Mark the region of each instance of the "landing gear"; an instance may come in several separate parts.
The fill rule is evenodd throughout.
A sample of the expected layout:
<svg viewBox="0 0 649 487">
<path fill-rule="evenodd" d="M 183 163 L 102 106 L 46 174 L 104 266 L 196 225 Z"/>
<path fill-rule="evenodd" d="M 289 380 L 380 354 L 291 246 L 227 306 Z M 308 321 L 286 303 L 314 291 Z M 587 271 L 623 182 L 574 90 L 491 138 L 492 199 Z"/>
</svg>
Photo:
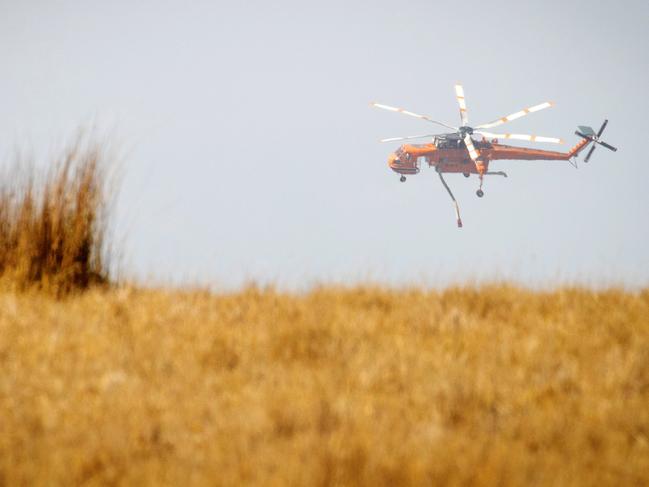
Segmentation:
<svg viewBox="0 0 649 487">
<path fill-rule="evenodd" d="M 405 181 L 406 183 L 406 178 L 403 174 L 400 178 L 400 182 L 404 183 Z"/>
<path fill-rule="evenodd" d="M 480 198 L 484 197 L 484 192 L 482 191 L 483 179 L 483 174 L 480 174 L 480 185 L 478 190 L 476 191 L 476 195 Z M 484 175 L 495 175 L 502 176 L 506 178 L 507 178 L 507 174 L 505 172 L 501 171 L 496 171 L 492 172 L 485 172 Z"/>
<path fill-rule="evenodd" d="M 476 195 L 480 198 L 482 198 L 484 196 L 484 192 L 482 190 L 483 183 L 483 179 L 484 171 L 483 173 L 482 170 L 479 173 L 479 187 L 477 191 L 476 190 Z"/>
<path fill-rule="evenodd" d="M 463 175 L 465 178 L 469 178 L 470 177 L 470 173 L 463 173 Z"/>
</svg>

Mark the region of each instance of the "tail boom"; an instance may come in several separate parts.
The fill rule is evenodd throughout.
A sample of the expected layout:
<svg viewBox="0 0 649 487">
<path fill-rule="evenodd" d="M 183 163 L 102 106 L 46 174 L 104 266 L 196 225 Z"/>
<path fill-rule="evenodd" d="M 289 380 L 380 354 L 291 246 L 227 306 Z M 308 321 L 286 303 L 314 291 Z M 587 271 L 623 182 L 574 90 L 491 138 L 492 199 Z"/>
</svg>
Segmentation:
<svg viewBox="0 0 649 487">
<path fill-rule="evenodd" d="M 588 146 L 592 141 L 589 139 L 583 139 L 573 147 L 567 154 L 566 160 L 571 159 L 571 158 L 576 156 Z"/>
<path fill-rule="evenodd" d="M 523 148 L 497 144 L 493 144 L 490 159 L 495 160 L 569 160 L 576 156 L 588 146 L 593 141 L 589 139 L 582 139 L 573 147 L 567 152 L 551 151 L 529 148 Z"/>
</svg>

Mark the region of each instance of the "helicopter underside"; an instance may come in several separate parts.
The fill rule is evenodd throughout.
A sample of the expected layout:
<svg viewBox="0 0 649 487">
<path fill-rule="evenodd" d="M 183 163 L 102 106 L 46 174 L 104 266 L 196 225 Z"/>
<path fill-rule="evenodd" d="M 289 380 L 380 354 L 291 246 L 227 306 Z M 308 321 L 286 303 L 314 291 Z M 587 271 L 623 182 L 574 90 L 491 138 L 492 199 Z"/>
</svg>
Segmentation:
<svg viewBox="0 0 649 487">
<path fill-rule="evenodd" d="M 395 153 L 395 157 L 391 157 L 389 161 L 389 166 L 394 172 L 404 175 L 410 175 L 419 174 L 422 164 L 435 168 L 437 172 L 450 173 L 475 174 L 479 174 L 476 164 L 469 158 L 466 149 L 462 148 L 457 149 L 434 149 L 428 154 L 416 157 L 407 153 Z M 483 151 L 483 156 L 480 161 L 484 171 L 488 171 L 489 159 L 487 151 Z"/>
<path fill-rule="evenodd" d="M 475 174 L 480 174 L 472 160 L 470 163 L 440 162 L 430 161 L 428 160 L 424 162 L 430 167 L 434 167 L 437 172 L 448 173 Z M 414 175 L 419 173 L 421 169 L 419 162 L 417 160 L 414 164 L 406 165 L 401 165 L 393 163 L 390 167 L 396 173 L 404 175 Z M 483 162 L 484 171 L 488 170 L 489 162 Z"/>
</svg>

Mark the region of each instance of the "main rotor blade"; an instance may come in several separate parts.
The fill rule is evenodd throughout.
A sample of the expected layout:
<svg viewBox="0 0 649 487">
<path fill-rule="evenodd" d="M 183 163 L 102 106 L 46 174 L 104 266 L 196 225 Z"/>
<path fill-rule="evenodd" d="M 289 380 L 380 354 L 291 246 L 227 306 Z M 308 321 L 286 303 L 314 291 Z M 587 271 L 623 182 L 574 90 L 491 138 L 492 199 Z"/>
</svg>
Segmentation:
<svg viewBox="0 0 649 487">
<path fill-rule="evenodd" d="M 479 156 L 479 154 L 475 148 L 472 142 L 472 140 L 469 134 L 467 134 L 463 139 L 468 150 L 470 156 L 476 165 L 476 169 L 477 167 L 477 160 Z"/>
<path fill-rule="evenodd" d="M 442 122 L 434 120 L 427 116 L 418 114 L 404 109 L 377 103 L 371 103 L 370 105 L 378 108 L 386 110 L 400 113 L 417 118 L 428 121 L 428 122 L 443 126 L 450 129 L 457 131 L 457 127 L 454 127 Z"/>
<path fill-rule="evenodd" d="M 490 128 L 501 125 L 522 117 L 530 113 L 536 112 L 550 107 L 554 106 L 554 102 L 545 102 L 538 105 L 532 106 L 534 107 L 525 108 L 519 111 L 506 116 L 487 123 L 476 126 L 475 128 Z"/>
<path fill-rule="evenodd" d="M 588 162 L 596 147 L 596 145 L 593 145 L 590 149 L 585 158 L 584 161 L 586 163 Z"/>
<path fill-rule="evenodd" d="M 381 139 L 380 142 L 390 142 L 397 141 L 414 139 L 430 137 L 434 137 L 435 134 L 427 134 L 425 135 L 419 135 L 400 137 L 395 137 L 391 138 Z"/>
<path fill-rule="evenodd" d="M 482 131 L 474 131 L 475 134 L 479 134 L 489 138 L 505 139 L 522 140 L 533 142 L 541 142 L 562 144 L 564 143 L 563 139 L 557 138 L 547 137 L 535 135 L 519 134 L 501 134 L 493 133 Z"/>
<path fill-rule="evenodd" d="M 600 129 L 597 134 L 597 137 L 600 137 L 602 134 L 608 122 L 608 119 L 606 119 L 603 123 Z"/>
<path fill-rule="evenodd" d="M 456 84 L 455 86 L 456 98 L 458 102 L 460 110 L 460 114 L 463 127 L 468 125 L 468 119 L 467 108 L 463 88 L 461 84 Z"/>
<path fill-rule="evenodd" d="M 617 151 L 617 148 L 606 143 L 602 141 L 598 141 L 596 142 L 603 146 L 613 151 Z"/>
</svg>

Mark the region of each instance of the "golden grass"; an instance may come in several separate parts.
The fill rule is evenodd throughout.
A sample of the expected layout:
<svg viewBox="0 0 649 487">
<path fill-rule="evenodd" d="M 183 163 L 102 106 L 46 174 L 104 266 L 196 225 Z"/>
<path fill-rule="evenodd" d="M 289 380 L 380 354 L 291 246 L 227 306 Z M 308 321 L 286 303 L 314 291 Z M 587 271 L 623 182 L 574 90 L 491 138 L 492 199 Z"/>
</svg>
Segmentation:
<svg viewBox="0 0 649 487">
<path fill-rule="evenodd" d="M 37 288 L 58 296 L 85 289 L 94 284 L 105 284 L 108 280 L 106 256 L 107 194 L 104 161 L 106 154 L 102 145 L 81 134 L 63 153 L 59 160 L 50 165 L 50 170 L 44 175 L 33 167 L 25 167 L 24 161 L 18 161 L 12 170 L 5 172 L 0 183 L 0 284 L 5 288 L 24 289 Z"/>
<path fill-rule="evenodd" d="M 301 296 L 251 288 L 230 295 L 126 288 L 107 291 L 95 290 L 60 301 L 41 294 L 0 293 L 0 485 L 648 485 L 649 475 L 649 290 L 637 293 L 565 289 L 540 294 L 504 285 L 441 291 L 322 288 Z"/>
</svg>

